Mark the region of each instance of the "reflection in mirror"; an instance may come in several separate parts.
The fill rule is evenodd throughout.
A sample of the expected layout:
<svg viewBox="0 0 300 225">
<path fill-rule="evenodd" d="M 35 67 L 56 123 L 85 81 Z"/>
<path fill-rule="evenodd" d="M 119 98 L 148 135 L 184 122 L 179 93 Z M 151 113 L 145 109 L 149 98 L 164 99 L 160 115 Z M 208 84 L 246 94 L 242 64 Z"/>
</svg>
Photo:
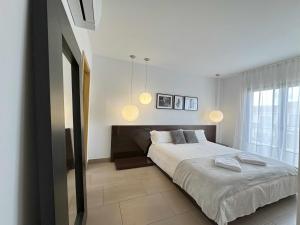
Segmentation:
<svg viewBox="0 0 300 225">
<path fill-rule="evenodd" d="M 76 194 L 75 168 L 74 147 L 73 128 L 73 124 L 72 89 L 72 75 L 71 64 L 64 54 L 62 55 L 63 67 L 63 75 L 64 97 L 64 101 L 65 123 L 65 128 L 66 150 L 66 159 L 67 175 L 68 203 L 69 221 L 69 225 L 74 225 L 75 223 L 77 213 Z"/>
</svg>

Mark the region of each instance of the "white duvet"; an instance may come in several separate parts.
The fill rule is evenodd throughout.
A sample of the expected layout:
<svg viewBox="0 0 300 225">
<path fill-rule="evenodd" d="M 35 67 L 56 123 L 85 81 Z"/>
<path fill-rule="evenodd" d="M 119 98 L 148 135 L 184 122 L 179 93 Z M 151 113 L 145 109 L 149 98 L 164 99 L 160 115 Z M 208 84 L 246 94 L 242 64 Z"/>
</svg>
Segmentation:
<svg viewBox="0 0 300 225">
<path fill-rule="evenodd" d="M 267 159 L 267 167 L 255 169 L 258 166 L 243 165 L 244 174 L 239 174 L 235 172 L 220 168 L 214 167 L 212 162 L 215 157 L 219 155 L 234 155 L 240 152 L 240 151 L 209 142 L 204 142 L 200 144 L 185 144 L 181 145 L 167 144 L 161 144 L 151 145 L 148 155 L 157 165 L 172 177 L 174 182 L 180 186 L 193 197 L 206 215 L 220 225 L 224 225 L 237 218 L 255 212 L 257 208 L 277 201 L 288 196 L 296 194 L 297 186 L 297 170 L 294 168 L 276 161 Z M 211 200 L 207 196 L 215 196 Z M 235 182 L 226 182 L 226 179 L 230 180 Z M 216 183 L 220 183 L 219 187 Z"/>
</svg>

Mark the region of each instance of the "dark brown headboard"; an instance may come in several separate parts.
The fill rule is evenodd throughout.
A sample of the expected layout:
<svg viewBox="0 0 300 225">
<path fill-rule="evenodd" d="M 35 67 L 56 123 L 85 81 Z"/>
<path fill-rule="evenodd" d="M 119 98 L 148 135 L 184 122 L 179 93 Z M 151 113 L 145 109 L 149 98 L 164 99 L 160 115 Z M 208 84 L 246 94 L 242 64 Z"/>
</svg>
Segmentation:
<svg viewBox="0 0 300 225">
<path fill-rule="evenodd" d="M 147 146 L 148 148 L 151 142 L 150 139 L 150 131 L 152 130 L 165 131 L 181 129 L 188 130 L 195 130 L 200 129 L 205 130 L 205 134 L 208 140 L 208 141 L 215 142 L 216 140 L 216 125 L 136 125 L 132 126 L 123 125 L 119 126 L 112 126 L 111 139 L 111 160 L 114 161 L 114 159 L 135 156 L 139 156 L 147 154 L 143 149 Z"/>
</svg>

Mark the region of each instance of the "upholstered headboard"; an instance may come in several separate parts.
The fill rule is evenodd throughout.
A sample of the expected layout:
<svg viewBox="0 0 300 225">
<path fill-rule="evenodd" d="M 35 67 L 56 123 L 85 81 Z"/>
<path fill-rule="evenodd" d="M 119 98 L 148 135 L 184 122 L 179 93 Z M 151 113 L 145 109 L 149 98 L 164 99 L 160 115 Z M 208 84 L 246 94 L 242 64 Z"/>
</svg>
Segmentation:
<svg viewBox="0 0 300 225">
<path fill-rule="evenodd" d="M 150 131 L 152 130 L 165 131 L 181 129 L 188 130 L 195 130 L 200 129 L 204 130 L 208 141 L 215 142 L 216 140 L 216 125 L 136 125 L 132 126 L 122 125 L 118 126 L 114 125 L 111 132 L 111 159 L 113 162 L 115 158 L 122 158 L 126 157 L 146 155 L 147 154 L 147 150 L 151 143 L 150 136 Z"/>
</svg>

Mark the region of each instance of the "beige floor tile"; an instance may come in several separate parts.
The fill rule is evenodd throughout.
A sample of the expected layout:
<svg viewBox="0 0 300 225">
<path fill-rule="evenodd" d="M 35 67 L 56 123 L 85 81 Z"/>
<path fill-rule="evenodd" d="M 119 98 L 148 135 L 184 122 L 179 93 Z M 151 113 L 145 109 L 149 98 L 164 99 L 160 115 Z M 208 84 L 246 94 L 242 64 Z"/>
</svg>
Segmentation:
<svg viewBox="0 0 300 225">
<path fill-rule="evenodd" d="M 122 217 L 123 221 L 123 225 L 144 225 L 164 219 L 173 216 L 174 214 L 168 204 L 164 201 L 162 201 L 162 194 L 156 194 L 125 201 L 120 203 Z"/>
<path fill-rule="evenodd" d="M 110 172 L 96 173 L 92 174 L 90 179 L 91 181 L 90 185 L 95 186 L 107 186 L 116 185 L 120 184 L 124 182 L 124 178 L 115 171 L 108 171 Z"/>
<path fill-rule="evenodd" d="M 115 166 L 114 163 L 106 162 L 102 162 L 104 163 L 92 163 L 88 165 L 87 174 L 99 173 L 100 171 L 100 173 L 107 172 L 115 170 Z"/>
<path fill-rule="evenodd" d="M 195 210 L 191 211 L 193 212 L 188 212 L 198 218 L 199 221 L 201 221 L 200 225 L 216 225 L 216 223 L 208 218 L 201 210 L 199 207 L 195 207 Z"/>
<path fill-rule="evenodd" d="M 146 195 L 147 194 L 141 182 L 135 182 L 137 183 L 127 184 L 126 183 L 114 186 L 104 187 L 104 204 L 118 202 Z"/>
<path fill-rule="evenodd" d="M 154 225 L 187 225 L 191 224 L 206 225 L 216 225 L 204 215 L 198 207 L 194 206 L 190 199 L 180 192 L 174 184 L 155 166 L 126 170 L 117 171 L 113 163 L 101 163 L 90 165 L 87 171 L 87 180 L 88 202 L 89 211 L 87 225 L 147 225 L 151 223 Z M 297 198 L 293 196 L 259 209 L 254 214 L 240 218 L 227 225 L 295 225 Z M 121 201 L 118 205 L 114 203 Z M 121 214 L 123 218 L 123 224 L 122 223 Z M 105 203 L 111 203 L 106 205 Z"/>
<path fill-rule="evenodd" d="M 156 222 L 150 224 L 152 225 L 206 225 L 208 224 L 204 224 L 202 220 L 201 220 L 196 216 L 192 213 L 186 213 L 178 215 L 177 215 L 173 217 L 167 219 L 163 219 L 163 220 Z"/>
<path fill-rule="evenodd" d="M 103 188 L 101 187 L 97 187 L 99 188 L 93 188 L 89 189 L 88 193 L 87 194 L 87 204 L 89 209 L 96 208 L 103 205 Z"/>
<path fill-rule="evenodd" d="M 88 211 L 87 225 L 122 225 L 122 221 L 120 211 L 119 204 L 109 204 L 111 205 L 107 205 L 97 208 L 93 209 Z"/>
<path fill-rule="evenodd" d="M 118 171 L 121 175 L 129 179 L 133 178 L 136 179 L 140 180 L 147 179 L 155 179 L 160 178 L 164 179 L 166 178 L 164 174 L 160 173 L 162 172 L 158 170 L 156 166 L 152 166 L 148 167 L 144 167 L 135 169 L 122 170 Z"/>
<path fill-rule="evenodd" d="M 167 191 L 176 190 L 176 186 L 172 183 L 172 181 L 167 178 L 163 177 L 163 178 L 158 177 L 160 178 L 146 179 L 141 180 L 142 184 L 143 182 L 144 187 L 148 194 L 160 193 L 161 192 Z"/>
<path fill-rule="evenodd" d="M 194 210 L 195 208 L 195 207 L 190 199 L 185 196 L 180 190 L 175 190 L 171 191 L 163 192 L 161 193 L 163 197 L 167 202 L 172 209 L 175 214 L 178 214 Z"/>
</svg>

